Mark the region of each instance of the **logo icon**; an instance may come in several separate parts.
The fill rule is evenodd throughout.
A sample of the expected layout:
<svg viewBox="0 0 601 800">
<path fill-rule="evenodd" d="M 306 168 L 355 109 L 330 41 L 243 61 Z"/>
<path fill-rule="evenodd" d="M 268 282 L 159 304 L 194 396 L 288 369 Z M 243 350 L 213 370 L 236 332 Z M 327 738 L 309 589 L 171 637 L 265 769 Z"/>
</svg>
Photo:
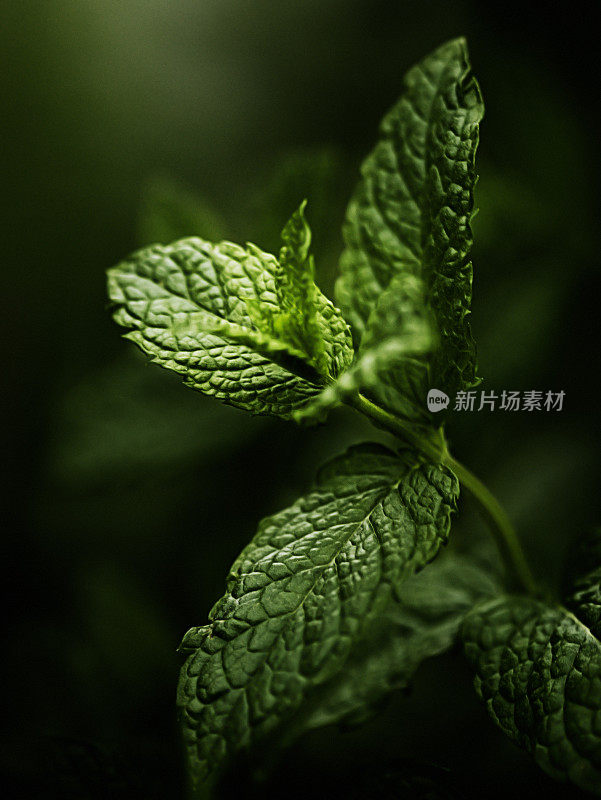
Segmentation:
<svg viewBox="0 0 601 800">
<path fill-rule="evenodd" d="M 449 398 L 443 391 L 436 389 L 429 389 L 427 396 L 427 407 L 430 412 L 439 412 L 447 407 L 449 403 Z"/>
</svg>

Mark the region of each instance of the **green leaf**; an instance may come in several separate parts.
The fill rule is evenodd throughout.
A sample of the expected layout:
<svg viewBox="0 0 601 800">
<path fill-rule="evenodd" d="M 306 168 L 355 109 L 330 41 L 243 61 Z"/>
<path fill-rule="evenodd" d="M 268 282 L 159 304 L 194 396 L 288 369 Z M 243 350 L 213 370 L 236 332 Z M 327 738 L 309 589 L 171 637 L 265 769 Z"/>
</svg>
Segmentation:
<svg viewBox="0 0 601 800">
<path fill-rule="evenodd" d="M 183 639 L 182 650 L 191 654 L 182 669 L 178 697 L 191 770 L 197 785 L 207 782 L 236 750 L 247 747 L 276 728 L 299 708 L 308 692 L 339 674 L 351 652 L 386 607 L 394 585 L 429 562 L 447 538 L 458 491 L 457 480 L 446 468 L 425 463 L 409 450 L 396 454 L 375 444 L 355 448 L 322 468 L 314 489 L 284 511 L 261 522 L 257 534 L 233 565 L 227 583 L 227 592 L 210 613 L 210 625 L 191 629 Z"/>
<path fill-rule="evenodd" d="M 133 341 L 157 363 L 183 375 L 186 384 L 235 406 L 260 414 L 270 413 L 288 418 L 343 370 L 353 360 L 350 333 L 339 312 L 319 291 L 312 281 L 312 273 L 303 279 L 305 288 L 311 282 L 311 308 L 306 304 L 299 308 L 297 300 L 300 267 L 294 259 L 301 258 L 296 249 L 283 264 L 253 245 L 243 248 L 229 242 L 214 244 L 191 237 L 166 246 L 155 245 L 137 252 L 109 272 L 108 294 L 116 306 L 115 321 L 131 330 L 125 337 Z M 311 334 L 307 341 L 293 335 L 310 316 Z M 291 278 L 291 259 L 296 270 Z"/>
<path fill-rule="evenodd" d="M 582 540 L 573 557 L 572 573 L 564 601 L 565 606 L 577 616 L 591 631 L 596 638 L 601 640 L 601 530 L 596 530 Z"/>
<path fill-rule="evenodd" d="M 449 393 L 476 383 L 475 350 L 469 327 L 472 279 L 470 222 L 473 212 L 473 190 L 476 179 L 474 163 L 483 106 L 478 85 L 472 76 L 465 39 L 455 39 L 443 45 L 410 70 L 405 77 L 403 96 L 381 123 L 379 142 L 361 167 L 362 178 L 349 205 L 343 230 L 346 246 L 341 261 L 341 274 L 336 287 L 337 301 L 352 324 L 359 341 L 370 327 L 370 316 L 378 299 L 396 275 L 409 273 L 423 279 L 440 337 L 440 346 L 429 361 L 423 360 L 420 369 L 411 366 L 407 379 L 416 385 L 420 397 L 419 408 L 424 408 L 427 389 L 434 386 Z"/>
<path fill-rule="evenodd" d="M 251 425 L 245 415 L 235 413 L 223 406 L 212 407 L 208 413 L 199 407 L 197 395 L 182 390 L 177 380 L 169 380 L 157 370 L 142 368 L 140 354 L 127 349 L 115 360 L 83 376 L 81 380 L 62 393 L 52 422 L 53 440 L 49 445 L 48 468 L 54 481 L 61 485 L 76 486 L 80 492 L 86 484 L 101 484 L 110 479 L 117 484 L 127 484 L 134 475 L 138 480 L 149 474 L 163 475 L 171 470 L 181 468 L 194 470 L 194 465 L 203 461 L 212 462 L 216 451 L 224 458 L 232 457 L 256 437 L 265 435 L 265 426 L 259 417 Z"/>
<path fill-rule="evenodd" d="M 475 687 L 493 720 L 507 736 L 532 755 L 539 766 L 553 778 L 570 781 L 583 789 L 601 794 L 601 645 L 599 638 L 600 559 L 598 545 L 592 552 L 586 573 L 576 578 L 568 593 L 564 606 L 547 604 L 529 597 L 503 597 L 478 606 L 467 617 L 462 631 L 467 657 L 476 669 Z"/>
<path fill-rule="evenodd" d="M 341 189 L 346 183 L 346 169 L 341 154 L 330 146 L 313 146 L 309 147 L 295 147 L 273 155 L 264 173 L 258 176 L 258 182 L 250 198 L 257 239 L 270 244 L 275 249 L 280 242 L 273 243 L 274 232 L 280 231 L 282 209 L 293 208 L 300 197 L 308 197 L 311 210 L 311 224 L 316 248 L 319 253 L 318 263 L 320 280 L 325 281 L 328 288 L 332 284 L 340 251 L 337 228 L 332 225 L 332 220 L 340 217 L 345 209 Z"/>
<path fill-rule="evenodd" d="M 419 278 L 411 275 L 400 275 L 395 277 L 387 289 L 383 292 L 370 316 L 370 325 L 364 337 L 355 361 L 349 369 L 294 415 L 298 421 L 322 421 L 329 410 L 357 393 L 376 389 L 382 393 L 393 375 L 398 388 L 402 379 L 406 378 L 411 359 L 429 352 L 434 348 L 436 342 L 430 313 L 425 303 L 423 285 Z M 405 405 L 405 413 L 399 412 L 401 416 L 420 415 L 427 419 L 415 403 L 414 388 L 407 380 L 399 393 L 398 403 Z"/>
<path fill-rule="evenodd" d="M 311 232 L 304 215 L 305 200 L 285 226 L 282 232 L 283 245 L 281 249 L 275 275 L 275 285 L 278 309 L 275 313 L 272 308 L 255 301 L 248 305 L 250 315 L 257 327 L 274 340 L 286 342 L 294 352 L 302 354 L 307 362 L 318 374 L 327 378 L 336 377 L 350 362 L 352 355 L 349 329 L 341 314 L 321 293 L 315 283 L 315 269 L 313 259 L 310 254 Z"/>
<path fill-rule="evenodd" d="M 477 601 L 499 594 L 499 584 L 490 571 L 468 555 L 445 551 L 426 569 L 403 582 L 384 613 L 349 659 L 342 674 L 323 686 L 298 726 L 307 729 L 340 722 L 354 724 L 364 721 L 390 692 L 407 688 L 422 661 L 448 650 L 456 639 L 464 617 Z"/>
<path fill-rule="evenodd" d="M 172 177 L 160 175 L 150 180 L 143 190 L 138 215 L 138 240 L 141 246 L 153 243 L 168 244 L 175 240 L 194 235 L 213 241 L 221 238 L 225 229 L 225 224 L 216 210 L 203 198 L 198 196 Z"/>
<path fill-rule="evenodd" d="M 315 269 L 313 259 L 309 252 L 311 241 L 311 233 L 304 216 L 305 200 L 286 225 L 282 233 L 283 246 L 280 252 L 277 286 L 284 332 L 288 332 L 291 341 L 298 342 L 300 347 L 310 356 L 310 362 L 320 374 L 329 374 L 329 361 L 335 358 L 333 353 L 328 357 L 326 350 L 326 341 L 323 336 L 318 308 L 318 290 L 315 284 Z M 333 338 L 334 343 L 342 335 L 343 342 L 347 325 L 339 314 L 336 320 L 340 326 Z"/>
</svg>

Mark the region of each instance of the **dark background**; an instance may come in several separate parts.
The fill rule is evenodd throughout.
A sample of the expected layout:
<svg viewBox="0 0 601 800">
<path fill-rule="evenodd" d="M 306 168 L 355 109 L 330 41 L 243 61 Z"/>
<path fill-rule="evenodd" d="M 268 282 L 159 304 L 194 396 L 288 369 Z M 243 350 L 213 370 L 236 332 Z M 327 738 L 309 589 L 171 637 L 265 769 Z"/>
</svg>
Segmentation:
<svg viewBox="0 0 601 800">
<path fill-rule="evenodd" d="M 304 430 L 276 420 L 251 418 L 182 387 L 176 377 L 146 364 L 120 336 L 107 311 L 103 271 L 140 244 L 192 233 L 277 248 L 279 229 L 303 197 L 308 197 L 321 285 L 331 291 L 340 243 L 339 226 L 361 159 L 374 143 L 378 120 L 398 96 L 404 70 L 449 37 L 466 34 L 487 107 L 478 164 L 473 327 L 486 389 L 565 389 L 562 413 L 455 415 L 448 430 L 455 452 L 494 488 L 519 528 L 540 578 L 557 588 L 569 543 L 599 521 L 598 309 L 600 284 L 597 232 L 599 121 L 598 41 L 590 3 L 549 4 L 539 13 L 520 3 L 278 0 L 21 0 L 1 4 L 3 232 L 6 456 L 5 585 L 8 591 L 4 662 L 9 703 L 2 757 L 8 796 L 58 798 L 184 798 L 185 779 L 174 710 L 178 641 L 189 626 L 204 622 L 231 562 L 263 516 L 280 508 L 306 489 L 320 460 L 374 433 L 350 412 L 337 412 L 326 427 Z M 363 729 L 313 733 L 288 754 L 266 791 L 271 796 L 413 796 L 580 795 L 550 781 L 491 725 L 472 691 L 470 672 L 457 652 L 423 665 L 410 697 L 396 697 Z M 394 773 L 387 788 L 376 782 L 393 769 L 452 787 L 445 795 L 412 794 Z M 479 535 L 481 525 L 463 500 L 456 536 Z M 235 791 L 250 792 L 241 765 Z"/>
</svg>

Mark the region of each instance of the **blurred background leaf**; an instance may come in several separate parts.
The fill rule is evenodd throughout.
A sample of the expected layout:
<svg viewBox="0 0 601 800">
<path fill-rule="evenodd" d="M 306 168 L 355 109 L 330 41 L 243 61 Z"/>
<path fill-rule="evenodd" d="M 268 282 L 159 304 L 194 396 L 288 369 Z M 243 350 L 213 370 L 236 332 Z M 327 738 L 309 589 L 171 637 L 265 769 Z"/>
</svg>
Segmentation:
<svg viewBox="0 0 601 800">
<path fill-rule="evenodd" d="M 202 199 L 189 189 L 169 176 L 163 175 L 152 178 L 143 190 L 137 224 L 139 246 L 145 246 L 153 243 L 168 244 L 178 239 L 191 236 L 198 236 L 210 241 L 219 241 L 226 236 L 227 227 L 224 221 L 207 200 Z"/>
</svg>

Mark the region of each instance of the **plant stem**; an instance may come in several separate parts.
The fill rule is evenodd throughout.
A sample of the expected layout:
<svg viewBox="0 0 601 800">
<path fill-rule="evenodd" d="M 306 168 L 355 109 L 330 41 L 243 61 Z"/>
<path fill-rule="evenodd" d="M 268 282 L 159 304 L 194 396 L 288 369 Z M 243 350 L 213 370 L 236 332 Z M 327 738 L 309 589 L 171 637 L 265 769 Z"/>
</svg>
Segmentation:
<svg viewBox="0 0 601 800">
<path fill-rule="evenodd" d="M 368 417 L 380 427 L 400 437 L 434 460 L 442 461 L 447 453 L 446 445 L 442 433 L 438 433 L 438 438 L 427 438 L 415 427 L 383 409 L 359 393 L 347 401 L 350 405 Z"/>
<path fill-rule="evenodd" d="M 542 593 L 531 571 L 517 533 L 505 511 L 493 494 L 469 469 L 453 458 L 449 452 L 441 429 L 437 432 L 438 438 L 426 438 L 415 428 L 359 394 L 352 398 L 348 403 L 367 416 L 379 426 L 400 437 L 435 461 L 446 465 L 454 472 L 463 487 L 467 489 L 476 501 L 479 509 L 495 537 L 503 556 L 517 579 L 526 592 L 537 597 Z"/>
<path fill-rule="evenodd" d="M 510 565 L 518 581 L 528 594 L 538 596 L 542 593 L 531 571 L 519 538 L 507 514 L 497 499 L 483 483 L 467 468 L 455 459 L 448 452 L 444 462 L 456 475 L 460 482 L 471 494 L 478 504 L 479 509 L 492 531 L 505 559 Z"/>
</svg>

